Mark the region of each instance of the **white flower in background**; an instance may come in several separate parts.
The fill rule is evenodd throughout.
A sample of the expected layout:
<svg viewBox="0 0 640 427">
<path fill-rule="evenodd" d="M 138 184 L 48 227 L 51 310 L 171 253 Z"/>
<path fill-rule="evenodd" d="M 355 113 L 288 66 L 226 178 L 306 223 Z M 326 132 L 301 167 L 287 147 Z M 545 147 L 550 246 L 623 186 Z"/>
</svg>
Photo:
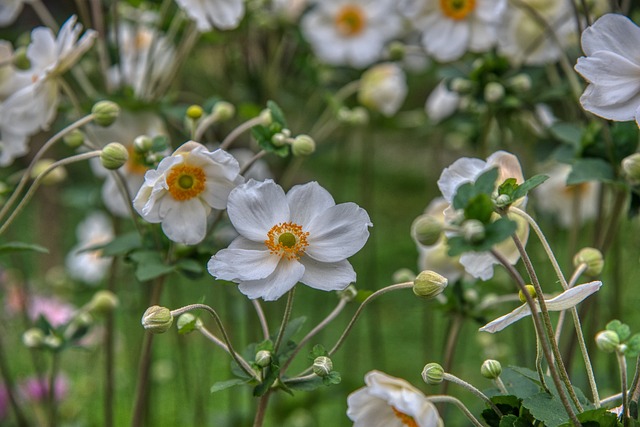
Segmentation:
<svg viewBox="0 0 640 427">
<path fill-rule="evenodd" d="M 549 311 L 563 311 L 574 307 L 592 294 L 599 290 L 602 285 L 601 281 L 595 281 L 575 286 L 567 290 L 555 297 L 545 301 L 546 306 Z M 509 313 L 488 323 L 478 330 L 492 333 L 500 331 L 508 326 L 525 317 L 532 314 L 529 306 L 525 303 Z M 537 312 L 540 312 L 540 308 L 536 300 Z"/>
<path fill-rule="evenodd" d="M 366 387 L 357 390 L 349 395 L 347 401 L 348 406 L 347 415 L 354 423 L 353 427 L 401 427 L 405 426 L 424 427 L 440 427 L 444 425 L 435 407 L 425 396 L 421 391 L 414 387 L 405 380 L 390 376 L 380 371 L 370 371 L 365 376 Z"/>
<path fill-rule="evenodd" d="M 274 13 L 283 17 L 292 22 L 297 20 L 307 6 L 309 0 L 271 0 L 271 6 Z"/>
<path fill-rule="evenodd" d="M 177 3 L 191 19 L 195 21 L 199 32 L 206 32 L 216 28 L 224 30 L 236 29 L 243 17 L 245 12 L 244 0 L 176 0 Z"/>
<path fill-rule="evenodd" d="M 393 0 L 324 0 L 315 2 L 315 7 L 302 18 L 301 26 L 304 36 L 310 43 L 315 53 L 321 60 L 333 65 L 350 65 L 356 67 L 364 67 L 378 60 L 381 56 L 385 43 L 397 35 L 401 28 L 401 18 L 396 14 Z"/>
<path fill-rule="evenodd" d="M 589 83 L 580 99 L 581 104 L 585 110 L 607 119 L 617 121 L 627 121 L 635 119 L 640 127 L 640 28 L 624 15 L 608 14 L 598 19 L 593 25 L 585 29 L 581 36 L 582 48 L 586 56 L 579 58 L 575 68 Z"/>
<path fill-rule="evenodd" d="M 509 58 L 511 62 L 517 65 L 543 65 L 549 63 L 556 62 L 568 47 L 576 44 L 574 11 L 570 2 L 551 0 L 523 0 L 525 7 L 510 6 L 504 18 L 504 25 L 501 26 L 498 39 L 498 49 L 501 54 Z M 545 26 L 533 15 L 532 11 L 546 22 Z"/>
<path fill-rule="evenodd" d="M 475 52 L 482 52 L 490 50 L 496 42 L 498 25 L 502 23 L 502 18 L 507 6 L 506 0 L 405 0 L 401 5 L 404 15 L 413 22 L 415 28 L 422 33 L 422 44 L 426 52 L 437 60 L 443 62 L 456 61 L 468 51 Z"/>
<path fill-rule="evenodd" d="M 112 224 L 108 216 L 101 212 L 93 212 L 78 225 L 76 231 L 78 243 L 68 254 L 66 260 L 66 265 L 70 275 L 75 278 L 94 285 L 103 279 L 111 264 L 111 258 L 107 257 L 101 257 L 101 250 L 86 251 L 86 249 L 110 242 L 114 237 L 114 232 Z"/>
<path fill-rule="evenodd" d="M 504 151 L 497 151 L 488 157 L 486 161 L 474 158 L 461 158 L 457 160 L 449 167 L 444 169 L 438 181 L 438 186 L 445 200 L 451 204 L 458 188 L 465 183 L 473 182 L 486 171 L 494 168 L 498 169 L 497 183 L 502 183 L 507 179 L 512 178 L 516 179 L 517 184 L 523 183 L 524 179 L 521 167 L 517 157 Z M 493 275 L 493 266 L 498 262 L 490 252 L 468 252 L 460 255 L 460 262 L 471 276 L 485 280 L 490 279 Z M 501 253 L 509 263 L 514 264 L 519 260 L 520 256 L 514 243 L 509 239 L 497 245 L 493 248 Z M 528 223 L 520 216 L 509 214 L 509 219 L 517 223 L 516 233 L 524 245 L 528 239 L 529 229 Z M 512 206 L 524 208 L 526 204 L 526 196 L 514 202 Z M 445 210 L 445 218 L 450 218 L 456 214 L 451 206 Z"/>
<path fill-rule="evenodd" d="M 142 156 L 134 151 L 133 144 L 135 138 L 141 135 L 152 137 L 168 134 L 163 119 L 152 113 L 134 113 L 122 111 L 114 123 L 107 128 L 96 126 L 91 127 L 91 135 L 96 137 L 96 142 L 103 146 L 113 141 L 117 141 L 126 147 L 130 156 L 125 164 L 118 172 L 123 177 L 130 195 L 135 196 L 144 182 L 144 174 L 149 169 Z M 91 164 L 93 172 L 98 176 L 105 178 L 102 190 L 102 196 L 103 202 L 109 211 L 116 216 L 125 217 L 131 216 L 129 206 L 131 201 L 122 194 L 119 188 L 114 174 L 105 169 L 97 158 Z"/>
<path fill-rule="evenodd" d="M 12 24 L 16 19 L 22 10 L 24 3 L 30 0 L 2 0 L 0 3 L 0 27 L 4 27 Z"/>
<path fill-rule="evenodd" d="M 434 89 L 428 97 L 425 104 L 425 112 L 433 124 L 436 124 L 452 115 L 458 108 L 460 104 L 460 95 L 456 92 L 448 89 L 446 81 L 442 80 Z"/>
<path fill-rule="evenodd" d="M 399 66 L 393 63 L 384 63 L 373 66 L 363 73 L 360 82 L 360 86 L 358 94 L 358 99 L 361 104 L 388 117 L 392 116 L 397 112 L 404 101 L 407 93 L 407 86 L 405 73 Z"/>
<path fill-rule="evenodd" d="M 258 181 L 262 181 L 266 179 L 272 179 L 273 175 L 267 162 L 263 159 L 257 159 L 243 175 L 245 180 L 252 179 Z M 252 160 L 256 154 L 252 150 L 245 148 L 235 148 L 228 151 L 239 163 L 241 169 Z"/>
<path fill-rule="evenodd" d="M 543 212 L 549 213 L 556 217 L 561 226 L 569 229 L 574 223 L 581 224 L 596 217 L 598 209 L 598 197 L 600 184 L 596 180 L 573 185 L 566 185 L 567 179 L 571 171 L 571 166 L 564 164 L 557 164 L 542 173 L 549 176 L 548 180 L 533 190 L 537 202 L 536 206 Z"/>
<path fill-rule="evenodd" d="M 134 200 L 134 207 L 145 220 L 152 223 L 161 223 L 163 231 L 168 238 L 176 242 L 191 245 L 199 243 L 205 238 L 207 229 L 207 219 L 212 209 L 224 209 L 227 205 L 227 199 L 231 190 L 244 181 L 239 174 L 239 166 L 237 160 L 223 150 L 217 150 L 210 152 L 202 145 L 193 141 L 189 141 L 181 146 L 170 156 L 160 162 L 157 169 L 146 171 L 145 181 Z"/>
<path fill-rule="evenodd" d="M 239 290 L 252 299 L 276 300 L 300 282 L 316 289 L 328 291 L 341 290 L 356 280 L 356 273 L 347 259 L 363 247 L 369 236 L 368 227 L 372 226 L 367 212 L 354 203 L 344 203 L 336 205 L 331 195 L 316 182 L 295 186 L 285 195 L 283 189 L 271 180 L 260 182 L 251 180 L 230 192 L 227 211 L 230 220 L 240 235 L 230 245 L 213 256 L 208 264 L 208 271 L 218 279 L 239 282 Z"/>
</svg>

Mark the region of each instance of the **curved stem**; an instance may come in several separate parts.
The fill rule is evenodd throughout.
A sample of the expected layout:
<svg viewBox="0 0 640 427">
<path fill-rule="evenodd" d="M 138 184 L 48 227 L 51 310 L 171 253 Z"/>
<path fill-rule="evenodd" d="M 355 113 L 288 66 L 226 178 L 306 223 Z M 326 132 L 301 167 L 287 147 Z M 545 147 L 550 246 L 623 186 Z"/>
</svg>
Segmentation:
<svg viewBox="0 0 640 427">
<path fill-rule="evenodd" d="M 509 393 L 504 383 L 501 379 L 500 377 L 496 377 L 493 381 L 496 386 L 504 395 L 508 395 Z"/>
<path fill-rule="evenodd" d="M 637 403 L 640 397 L 640 357 L 639 355 L 636 361 L 636 365 L 634 377 L 631 385 L 630 390 L 631 395 L 630 400 Z"/>
<path fill-rule="evenodd" d="M 444 395 L 433 395 L 427 397 L 427 400 L 433 403 L 449 403 L 453 404 L 458 407 L 475 427 L 485 427 L 474 416 L 466 407 L 461 401 L 453 397 Z"/>
<path fill-rule="evenodd" d="M 260 303 L 257 299 L 251 300 L 259 320 L 264 338 L 265 340 L 269 339 L 269 329 L 267 321 L 264 312 Z"/>
<path fill-rule="evenodd" d="M 622 413 L 623 423 L 624 427 L 629 426 L 628 405 L 627 378 L 627 368 L 625 354 L 616 350 L 616 354 L 620 372 L 620 378 L 622 394 Z"/>
<path fill-rule="evenodd" d="M 291 316 L 295 291 L 296 287 L 294 286 L 288 293 L 287 302 L 286 304 L 282 322 L 274 345 L 273 353 L 277 354 L 279 348 L 283 338 L 285 330 Z"/>
<path fill-rule="evenodd" d="M 264 124 L 264 120 L 261 116 L 257 116 L 243 123 L 230 132 L 220 145 L 220 149 L 227 150 L 232 143 L 243 133 L 251 129 L 252 127 Z"/>
<path fill-rule="evenodd" d="M 238 354 L 232 355 L 231 351 L 227 345 L 210 331 L 203 325 L 198 322 L 196 324 L 196 329 L 204 336 L 213 343 L 221 348 L 230 355 L 235 359 L 238 364 L 239 362 L 246 372 L 253 372 L 253 378 L 257 380 L 258 379 L 256 375 L 250 365 Z"/>
<path fill-rule="evenodd" d="M 504 416 L 497 406 L 483 393 L 478 389 L 472 385 L 457 377 L 449 373 L 443 373 L 443 379 L 463 387 L 478 397 L 491 407 L 494 412 L 498 415 L 498 417 Z"/>
<path fill-rule="evenodd" d="M 239 175 L 242 175 L 249 170 L 254 163 L 261 158 L 263 157 L 268 153 L 264 150 L 262 150 L 257 153 L 244 165 L 242 167 L 239 172 Z"/>
</svg>

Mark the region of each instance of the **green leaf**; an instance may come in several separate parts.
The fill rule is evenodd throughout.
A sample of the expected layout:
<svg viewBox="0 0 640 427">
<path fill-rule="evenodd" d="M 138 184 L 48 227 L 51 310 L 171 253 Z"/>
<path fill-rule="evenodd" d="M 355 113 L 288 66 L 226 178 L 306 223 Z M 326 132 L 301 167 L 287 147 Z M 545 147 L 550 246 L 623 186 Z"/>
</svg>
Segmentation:
<svg viewBox="0 0 640 427">
<path fill-rule="evenodd" d="M 631 333 L 629 326 L 616 319 L 611 321 L 606 325 L 606 329 L 615 332 L 619 337 L 621 342 L 625 341 L 630 337 Z"/>
<path fill-rule="evenodd" d="M 550 177 L 546 175 L 535 175 L 527 180 L 517 187 L 515 191 L 512 196 L 512 200 L 516 200 L 527 195 L 531 190 L 537 187 L 547 180 Z"/>
<path fill-rule="evenodd" d="M 610 412 L 605 408 L 599 408 L 586 411 L 577 415 L 577 417 L 583 427 L 618 427 L 618 422 L 617 417 L 614 413 Z M 572 422 L 566 422 L 560 426 L 563 427 L 573 427 Z"/>
<path fill-rule="evenodd" d="M 507 178 L 498 188 L 498 194 L 502 195 L 505 194 L 509 196 L 513 195 L 518 186 L 517 182 L 515 178 Z"/>
<path fill-rule="evenodd" d="M 303 325 L 306 320 L 306 317 L 303 316 L 290 320 L 286 326 L 281 339 L 281 342 L 285 343 L 289 341 L 293 335 L 300 331 Z M 275 333 L 271 338 L 275 341 L 277 338 Z"/>
<path fill-rule="evenodd" d="M 499 427 L 504 416 L 513 415 L 517 418 L 520 414 L 521 400 L 515 396 L 511 395 L 495 395 L 489 399 L 499 408 L 503 415 L 503 418 L 498 417 L 494 410 L 490 408 L 484 409 L 481 415 L 490 427 Z M 501 392 L 497 389 L 495 389 L 496 392 Z"/>
<path fill-rule="evenodd" d="M 267 103 L 267 107 L 270 111 L 272 120 L 277 123 L 281 125 L 281 127 L 285 128 L 287 127 L 286 120 L 282 111 L 278 105 L 274 101 L 270 100 Z"/>
<path fill-rule="evenodd" d="M 43 253 L 49 253 L 48 249 L 42 246 L 35 244 L 31 244 L 23 242 L 19 242 L 11 242 L 0 245 L 0 255 L 18 252 L 30 251 L 34 252 Z"/>
<path fill-rule="evenodd" d="M 556 123 L 551 126 L 549 130 L 554 137 L 560 141 L 567 143 L 575 147 L 579 147 L 581 145 L 582 133 L 582 129 L 578 126 L 574 124 L 564 122 L 562 123 Z"/>
<path fill-rule="evenodd" d="M 327 386 L 332 385 L 336 385 L 340 383 L 341 381 L 341 376 L 339 372 L 335 371 L 332 371 L 327 375 L 323 377 L 322 376 L 322 380 L 323 384 Z"/>
<path fill-rule="evenodd" d="M 272 356 L 272 360 L 270 365 L 266 367 L 263 371 L 264 377 L 263 381 L 254 388 L 253 395 L 257 397 L 263 396 L 271 387 L 279 377 L 280 367 L 276 356 Z"/>
<path fill-rule="evenodd" d="M 233 379 L 225 381 L 217 382 L 212 385 L 209 392 L 213 393 L 217 392 L 234 387 L 239 385 L 248 384 L 248 381 L 243 379 L 235 378 L 237 379 Z"/>
<path fill-rule="evenodd" d="M 567 185 L 573 185 L 589 181 L 614 182 L 614 172 L 612 166 L 604 160 L 597 158 L 583 158 L 575 161 L 572 166 L 572 170 L 567 179 Z"/>
<path fill-rule="evenodd" d="M 129 255 L 129 258 L 136 264 L 135 275 L 138 280 L 144 282 L 166 274 L 168 274 L 174 271 L 176 267 L 169 265 L 165 265 L 162 260 L 159 252 L 145 250 L 135 252 Z"/>
<path fill-rule="evenodd" d="M 169 140 L 167 136 L 165 135 L 158 135 L 152 138 L 152 146 L 151 148 L 153 152 L 161 152 L 167 150 L 169 147 Z"/>
<path fill-rule="evenodd" d="M 640 355 L 640 334 L 635 334 L 625 343 L 627 347 L 625 351 L 624 352 L 625 356 L 630 357 L 634 357 Z"/>
<path fill-rule="evenodd" d="M 198 319 L 196 316 L 190 315 L 183 315 L 179 316 L 176 324 L 179 334 L 187 334 L 195 330 Z"/>
<path fill-rule="evenodd" d="M 470 199 L 464 209 L 464 215 L 466 219 L 474 219 L 478 220 L 484 224 L 489 223 L 489 222 L 494 211 L 494 206 L 493 202 L 488 194 L 482 193 L 474 196 Z"/>
<path fill-rule="evenodd" d="M 131 251 L 142 247 L 142 241 L 139 233 L 134 231 L 134 232 L 125 233 L 115 238 L 110 242 L 103 245 L 99 245 L 89 248 L 89 250 L 97 250 L 102 249 L 102 256 L 114 256 L 126 254 Z"/>
<path fill-rule="evenodd" d="M 307 391 L 312 391 L 324 386 L 323 379 L 320 377 L 314 376 L 310 378 L 303 381 L 294 381 L 290 382 L 284 381 L 288 388 L 292 390 Z"/>
<path fill-rule="evenodd" d="M 268 339 L 267 339 L 256 345 L 254 352 L 256 353 L 259 351 L 273 351 L 274 346 L 274 342 L 272 340 Z"/>
<path fill-rule="evenodd" d="M 527 408 L 533 417 L 537 420 L 543 421 L 546 427 L 557 427 L 566 422 L 568 417 L 563 405 L 559 399 L 545 392 L 541 392 L 523 399 L 522 403 L 523 407 Z"/>
<path fill-rule="evenodd" d="M 313 348 L 309 355 L 309 360 L 314 360 L 318 357 L 326 357 L 328 356 L 328 352 L 323 345 L 318 344 L 313 347 Z"/>
<path fill-rule="evenodd" d="M 485 172 L 477 178 L 475 183 L 466 183 L 460 186 L 456 191 L 456 193 L 453 199 L 453 205 L 455 209 L 465 209 L 470 200 L 474 197 L 480 194 L 486 194 L 491 196 L 495 188 L 496 180 L 498 176 L 498 171 L 496 167 Z"/>
</svg>

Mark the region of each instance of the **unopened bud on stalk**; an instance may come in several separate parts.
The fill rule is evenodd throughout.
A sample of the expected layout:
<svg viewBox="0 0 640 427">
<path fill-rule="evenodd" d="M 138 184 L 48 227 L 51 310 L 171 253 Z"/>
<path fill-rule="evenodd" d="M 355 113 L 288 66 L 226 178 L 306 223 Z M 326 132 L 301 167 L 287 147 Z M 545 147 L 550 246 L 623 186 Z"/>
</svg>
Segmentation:
<svg viewBox="0 0 640 427">
<path fill-rule="evenodd" d="M 294 140 L 291 147 L 293 155 L 297 157 L 302 156 L 308 156 L 315 152 L 316 145 L 314 140 L 310 136 L 302 134 L 304 135 L 298 135 Z"/>
<path fill-rule="evenodd" d="M 537 293 L 534 286 L 530 284 L 525 286 L 526 291 L 531 297 L 534 301 L 537 297 Z M 525 295 L 521 289 L 519 292 L 519 298 L 522 303 L 526 303 L 527 299 Z"/>
<path fill-rule="evenodd" d="M 203 108 L 199 105 L 192 105 L 188 107 L 186 111 L 186 115 L 189 119 L 196 120 L 200 119 L 203 115 L 204 113 Z"/>
<path fill-rule="evenodd" d="M 141 154 L 145 153 L 149 151 L 153 148 L 153 139 L 146 135 L 138 135 L 133 141 L 133 148 L 136 153 Z"/>
<path fill-rule="evenodd" d="M 174 320 L 170 310 L 167 308 L 154 305 L 156 306 L 149 307 L 145 312 L 142 317 L 141 323 L 145 329 L 152 333 L 163 333 L 170 329 Z"/>
<path fill-rule="evenodd" d="M 274 146 L 279 147 L 283 146 L 287 144 L 289 139 L 284 133 L 280 132 L 276 133 L 272 136 L 271 141 L 272 142 Z"/>
<path fill-rule="evenodd" d="M 407 268 L 402 268 L 397 270 L 393 273 L 392 278 L 393 283 L 402 283 L 414 281 L 416 278 L 416 274 L 411 270 Z"/>
<path fill-rule="evenodd" d="M 586 264 L 587 266 L 586 275 L 594 277 L 600 275 L 603 269 L 604 264 L 603 255 L 598 249 L 588 247 L 582 249 L 574 256 L 573 263 L 576 268 L 582 264 Z"/>
<path fill-rule="evenodd" d="M 95 293 L 90 301 L 87 306 L 87 310 L 91 313 L 100 315 L 104 315 L 109 313 L 115 309 L 118 305 L 119 301 L 117 297 L 113 292 L 106 290 L 102 290 Z"/>
<path fill-rule="evenodd" d="M 348 302 L 352 301 L 356 297 L 358 292 L 355 286 L 351 284 L 348 287 L 343 290 L 341 290 L 337 292 L 338 296 L 340 299 L 344 299 Z"/>
<path fill-rule="evenodd" d="M 436 363 L 428 363 L 424 368 L 422 372 L 422 377 L 425 383 L 432 385 L 437 385 L 441 383 L 444 379 L 444 370 L 440 364 Z"/>
<path fill-rule="evenodd" d="M 494 202 L 497 207 L 503 207 L 509 205 L 511 202 L 511 198 L 509 195 L 505 194 L 501 194 L 496 197 L 495 196 Z"/>
<path fill-rule="evenodd" d="M 486 102 L 492 103 L 496 102 L 500 100 L 504 97 L 505 93 L 504 86 L 497 82 L 490 82 L 485 85 L 484 91 L 484 98 Z"/>
<path fill-rule="evenodd" d="M 448 279 L 433 271 L 428 270 L 420 272 L 414 281 L 413 291 L 415 295 L 428 299 L 434 298 L 440 294 L 441 294 L 448 284 Z"/>
<path fill-rule="evenodd" d="M 450 87 L 451 90 L 460 94 L 468 92 L 473 88 L 473 83 L 469 80 L 462 78 L 458 77 L 451 80 Z"/>
<path fill-rule="evenodd" d="M 333 369 L 333 365 L 332 360 L 328 357 L 324 356 L 320 356 L 315 359 L 313 363 L 313 367 L 312 367 L 314 374 L 320 377 L 324 377 L 330 374 Z"/>
<path fill-rule="evenodd" d="M 635 153 L 624 158 L 621 163 L 622 168 L 624 175 L 631 184 L 636 184 L 640 183 L 640 153 Z"/>
<path fill-rule="evenodd" d="M 515 91 L 522 92 L 526 92 L 530 90 L 532 85 L 531 78 L 527 74 L 521 73 L 509 79 L 509 84 Z"/>
<path fill-rule="evenodd" d="M 394 61 L 400 61 L 405 57 L 406 53 L 406 48 L 403 43 L 398 41 L 394 41 L 389 44 L 388 47 L 389 56 L 389 60 Z"/>
<path fill-rule="evenodd" d="M 84 142 L 85 136 L 83 132 L 78 129 L 75 129 L 63 137 L 64 144 L 73 149 L 80 147 Z"/>
<path fill-rule="evenodd" d="M 50 334 L 46 336 L 45 336 L 43 340 L 43 345 L 47 347 L 52 350 L 55 350 L 59 348 L 62 344 L 62 339 L 56 335 Z"/>
<path fill-rule="evenodd" d="M 22 341 L 25 346 L 29 348 L 38 348 L 42 346 L 44 342 L 45 336 L 42 330 L 38 328 L 31 328 L 23 333 L 22 337 Z"/>
<path fill-rule="evenodd" d="M 500 361 L 489 359 L 484 361 L 481 367 L 481 375 L 488 379 L 496 379 L 501 375 L 502 371 L 502 367 Z"/>
<path fill-rule="evenodd" d="M 235 114 L 235 109 L 234 105 L 228 102 L 224 101 L 218 101 L 214 106 L 212 110 L 212 114 L 215 115 L 218 121 L 225 121 L 231 119 Z M 269 113 L 269 119 L 271 117 Z"/>
<path fill-rule="evenodd" d="M 598 333 L 595 338 L 596 344 L 599 349 L 607 353 L 611 353 L 617 350 L 620 345 L 620 339 L 618 335 L 615 331 L 609 330 L 605 330 Z"/>
<path fill-rule="evenodd" d="M 443 230 L 443 223 L 436 216 L 425 214 L 416 218 L 413 222 L 411 227 L 412 233 L 418 243 L 425 246 L 430 246 L 435 244 L 441 237 Z"/>
<path fill-rule="evenodd" d="M 465 240 L 472 243 L 476 243 L 482 241 L 485 236 L 485 230 L 484 226 L 480 220 L 470 219 L 463 222 L 462 227 L 462 232 Z"/>
<path fill-rule="evenodd" d="M 261 350 L 256 353 L 255 360 L 256 365 L 257 365 L 262 368 L 269 366 L 272 360 L 272 356 L 270 351 L 265 350 Z"/>
<path fill-rule="evenodd" d="M 31 68 L 31 62 L 27 54 L 27 47 L 21 46 L 15 50 L 13 62 L 16 67 L 21 70 L 27 70 Z"/>
<path fill-rule="evenodd" d="M 107 127 L 111 125 L 117 118 L 120 112 L 120 107 L 115 103 L 111 101 L 100 101 L 93 105 L 92 112 L 94 116 L 94 122 L 100 126 Z"/>
<path fill-rule="evenodd" d="M 67 176 L 66 171 L 64 167 L 59 166 L 47 172 L 47 175 L 42 178 L 42 184 L 47 185 L 54 185 L 63 181 Z M 42 159 L 37 161 L 33 168 L 31 172 L 31 177 L 35 179 L 46 171 L 49 167 L 55 163 L 53 159 Z"/>
<path fill-rule="evenodd" d="M 271 113 L 269 109 L 264 109 L 260 114 L 260 118 L 262 122 L 262 124 L 266 126 L 270 125 L 273 121 L 273 119 Z"/>
<path fill-rule="evenodd" d="M 127 161 L 129 156 L 126 148 L 122 144 L 115 142 L 113 142 L 106 145 L 102 150 L 100 157 L 101 164 L 107 169 L 112 170 L 118 169 L 124 165 Z"/>
</svg>

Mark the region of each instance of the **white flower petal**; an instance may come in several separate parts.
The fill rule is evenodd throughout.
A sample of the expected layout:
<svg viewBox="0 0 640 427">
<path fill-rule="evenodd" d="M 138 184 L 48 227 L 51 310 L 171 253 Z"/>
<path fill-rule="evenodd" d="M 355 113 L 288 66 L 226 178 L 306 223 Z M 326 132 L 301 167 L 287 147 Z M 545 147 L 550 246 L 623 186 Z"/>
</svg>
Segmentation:
<svg viewBox="0 0 640 427">
<path fill-rule="evenodd" d="M 458 188 L 463 184 L 469 182 L 474 182 L 477 177 L 482 174 L 486 167 L 486 162 L 482 160 L 474 158 L 460 158 L 450 166 L 444 169 L 437 183 L 440 190 L 444 198 L 451 204 Z"/>
<path fill-rule="evenodd" d="M 459 261 L 467 273 L 474 277 L 485 281 L 493 277 L 493 266 L 498 263 L 490 252 L 468 252 L 461 255 Z"/>
<path fill-rule="evenodd" d="M 575 306 L 591 295 L 599 290 L 602 285 L 602 281 L 594 281 L 588 283 L 575 286 L 567 290 L 555 297 L 546 301 L 547 309 L 551 311 L 562 311 Z"/>
<path fill-rule="evenodd" d="M 313 288 L 326 291 L 335 291 L 345 289 L 348 285 L 356 280 L 356 274 L 350 263 L 346 260 L 335 262 L 321 262 L 309 257 L 302 257 L 299 261 L 304 265 L 305 269 L 304 276 L 299 280 L 303 283 Z"/>
<path fill-rule="evenodd" d="M 162 229 L 166 236 L 173 241 L 189 245 L 193 245 L 201 242 L 206 235 L 207 221 L 207 217 L 210 211 L 209 207 L 204 205 L 200 199 L 196 198 L 190 200 L 179 202 L 173 200 L 169 203 L 170 197 L 164 197 L 163 201 L 167 206 L 166 212 L 162 212 L 163 208 L 160 206 L 162 221 Z"/>
<path fill-rule="evenodd" d="M 335 201 L 328 191 L 323 188 L 316 182 L 311 182 L 306 184 L 292 187 L 286 195 L 287 201 L 290 207 L 290 221 L 303 227 L 310 223 L 312 219 L 329 208 L 335 205 Z"/>
<path fill-rule="evenodd" d="M 523 304 L 511 312 L 492 321 L 487 324 L 478 330 L 492 333 L 500 331 L 515 322 L 531 314 L 531 310 L 529 308 L 527 304 Z"/>
<path fill-rule="evenodd" d="M 218 279 L 238 282 L 242 281 L 262 279 L 273 273 L 281 258 L 272 254 L 265 246 L 262 250 L 230 249 L 219 250 L 217 254 L 213 256 L 208 263 L 208 270 L 211 275 Z"/>
<path fill-rule="evenodd" d="M 251 299 L 261 298 L 266 301 L 271 301 L 276 300 L 293 288 L 302 277 L 306 268 L 296 260 L 290 260 L 282 258 L 272 274 L 263 279 L 246 281 L 242 282 L 238 287 L 240 291 Z"/>
<path fill-rule="evenodd" d="M 581 37 L 582 48 L 586 55 L 590 56 L 599 51 L 610 51 L 622 56 L 626 56 L 634 52 L 637 53 L 640 45 L 640 29 L 627 16 L 616 14 L 606 14 L 598 19 L 594 24 L 584 30 Z"/>
</svg>

